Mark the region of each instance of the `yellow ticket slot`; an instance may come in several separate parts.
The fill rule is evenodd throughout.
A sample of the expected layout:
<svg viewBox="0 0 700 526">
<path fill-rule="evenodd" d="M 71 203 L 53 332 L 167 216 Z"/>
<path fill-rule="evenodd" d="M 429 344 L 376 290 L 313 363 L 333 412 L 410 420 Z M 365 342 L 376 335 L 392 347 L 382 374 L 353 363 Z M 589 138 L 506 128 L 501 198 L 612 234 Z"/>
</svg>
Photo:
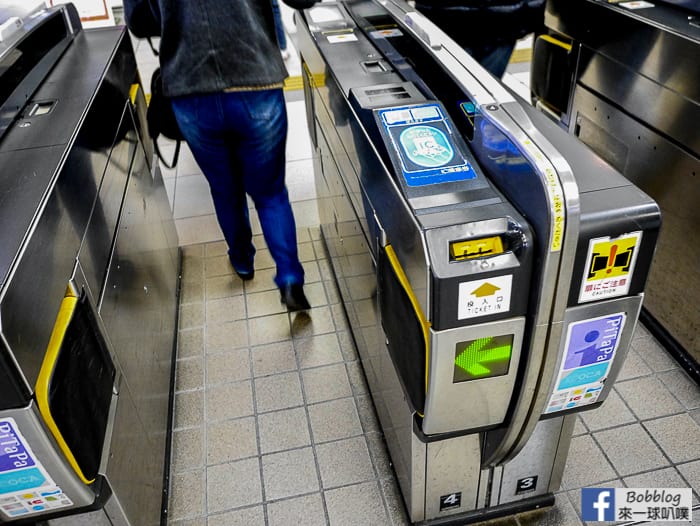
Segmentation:
<svg viewBox="0 0 700 526">
<path fill-rule="evenodd" d="M 450 243 L 450 259 L 454 261 L 462 261 L 462 260 L 496 255 L 504 252 L 503 244 L 500 236 L 494 236 L 485 238 L 456 241 Z"/>
</svg>

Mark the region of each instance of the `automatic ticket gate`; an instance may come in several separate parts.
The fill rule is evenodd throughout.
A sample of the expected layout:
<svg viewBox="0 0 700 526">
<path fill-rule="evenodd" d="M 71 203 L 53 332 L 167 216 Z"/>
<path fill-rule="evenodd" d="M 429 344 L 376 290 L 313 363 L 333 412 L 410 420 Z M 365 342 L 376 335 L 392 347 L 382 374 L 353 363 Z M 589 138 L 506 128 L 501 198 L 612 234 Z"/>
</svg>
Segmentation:
<svg viewBox="0 0 700 526">
<path fill-rule="evenodd" d="M 316 153 L 314 162 L 322 233 L 411 521 L 416 522 L 469 522 L 553 504 L 561 479 L 577 411 L 597 408 L 607 396 L 625 358 L 638 316 L 660 223 L 657 204 L 538 112 L 517 100 L 434 25 L 401 1 L 350 0 L 322 3 L 299 14 L 297 22 L 309 130 Z"/>
<path fill-rule="evenodd" d="M 0 524 L 26 525 L 80 514 L 79 524 L 150 526 L 162 523 L 162 502 L 167 496 L 179 265 L 177 235 L 159 167 L 152 162 L 152 144 L 144 142 L 145 99 L 139 86 L 136 59 L 125 27 L 84 30 L 73 4 L 23 11 L 17 10 L 0 7 L 3 36 L 0 46 L 0 275 Z M 75 524 L 70 517 L 60 524 Z"/>
</svg>

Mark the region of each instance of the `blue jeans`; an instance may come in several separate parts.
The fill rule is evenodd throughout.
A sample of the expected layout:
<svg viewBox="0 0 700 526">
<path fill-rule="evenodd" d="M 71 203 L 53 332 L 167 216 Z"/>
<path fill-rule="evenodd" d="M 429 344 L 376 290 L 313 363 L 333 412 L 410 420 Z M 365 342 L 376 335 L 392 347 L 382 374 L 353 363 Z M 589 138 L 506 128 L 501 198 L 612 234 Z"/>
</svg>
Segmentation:
<svg viewBox="0 0 700 526">
<path fill-rule="evenodd" d="M 277 0 L 271 0 L 273 11 L 276 32 L 279 46 L 281 50 L 285 50 L 287 48 L 286 37 L 284 26 L 282 21 L 280 8 Z"/>
<path fill-rule="evenodd" d="M 501 79 L 507 68 L 511 56 L 515 46 L 515 40 L 511 43 L 492 44 L 486 43 L 477 46 L 469 47 L 465 47 L 465 50 L 487 70 L 498 79 Z"/>
<path fill-rule="evenodd" d="M 304 272 L 298 257 L 295 222 L 285 183 L 285 150 L 287 130 L 287 116 L 282 89 L 256 91 L 226 92 L 172 98 L 172 105 L 179 126 L 199 166 L 208 180 L 218 220 L 229 248 L 229 258 L 235 270 L 245 273 L 252 271 L 255 252 L 246 199 L 246 193 L 252 198 L 259 217 L 266 243 L 277 266 L 275 282 L 280 288 L 290 284 L 303 284 Z"/>
</svg>

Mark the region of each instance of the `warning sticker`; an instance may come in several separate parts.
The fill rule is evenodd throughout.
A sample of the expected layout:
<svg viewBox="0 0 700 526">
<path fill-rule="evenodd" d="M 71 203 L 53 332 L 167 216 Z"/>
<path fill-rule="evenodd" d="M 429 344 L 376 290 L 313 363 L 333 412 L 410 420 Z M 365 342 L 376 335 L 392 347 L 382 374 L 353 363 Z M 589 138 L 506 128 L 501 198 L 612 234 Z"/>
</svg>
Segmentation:
<svg viewBox="0 0 700 526">
<path fill-rule="evenodd" d="M 642 231 L 630 233 L 616 238 L 607 237 L 592 239 L 589 244 L 589 248 L 580 291 L 579 302 L 588 302 L 598 300 L 602 300 L 627 294 L 629 290 L 642 234 Z"/>
<path fill-rule="evenodd" d="M 545 413 L 552 413 L 594 403 L 598 398 L 609 373 L 609 368 L 618 346 L 626 318 L 626 313 L 613 314 L 571 323 L 567 331 L 565 351 L 556 383 Z"/>
<path fill-rule="evenodd" d="M 11 418 L 2 418 L 0 422 L 0 512 L 6 516 L 12 518 L 32 515 L 50 510 L 71 506 L 74 504 L 51 479 L 47 472 L 36 458 L 25 439 L 20 433 L 15 420 Z"/>
<path fill-rule="evenodd" d="M 460 283 L 458 295 L 458 319 L 460 320 L 496 314 L 507 313 L 510 309 L 512 282 L 512 275 L 508 275 Z"/>
</svg>

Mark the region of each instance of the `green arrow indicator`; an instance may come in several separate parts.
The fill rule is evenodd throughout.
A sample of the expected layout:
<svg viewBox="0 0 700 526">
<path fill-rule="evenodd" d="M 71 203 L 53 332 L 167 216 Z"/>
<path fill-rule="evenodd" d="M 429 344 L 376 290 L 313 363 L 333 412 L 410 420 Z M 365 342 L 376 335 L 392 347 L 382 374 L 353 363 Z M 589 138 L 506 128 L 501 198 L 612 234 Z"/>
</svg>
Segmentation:
<svg viewBox="0 0 700 526">
<path fill-rule="evenodd" d="M 455 357 L 455 365 L 471 376 L 475 378 L 490 376 L 502 375 L 507 373 L 509 363 L 512 352 L 512 336 L 507 336 L 503 337 L 487 337 L 471 341 L 467 347 Z M 487 368 L 486 363 L 492 364 Z"/>
</svg>

